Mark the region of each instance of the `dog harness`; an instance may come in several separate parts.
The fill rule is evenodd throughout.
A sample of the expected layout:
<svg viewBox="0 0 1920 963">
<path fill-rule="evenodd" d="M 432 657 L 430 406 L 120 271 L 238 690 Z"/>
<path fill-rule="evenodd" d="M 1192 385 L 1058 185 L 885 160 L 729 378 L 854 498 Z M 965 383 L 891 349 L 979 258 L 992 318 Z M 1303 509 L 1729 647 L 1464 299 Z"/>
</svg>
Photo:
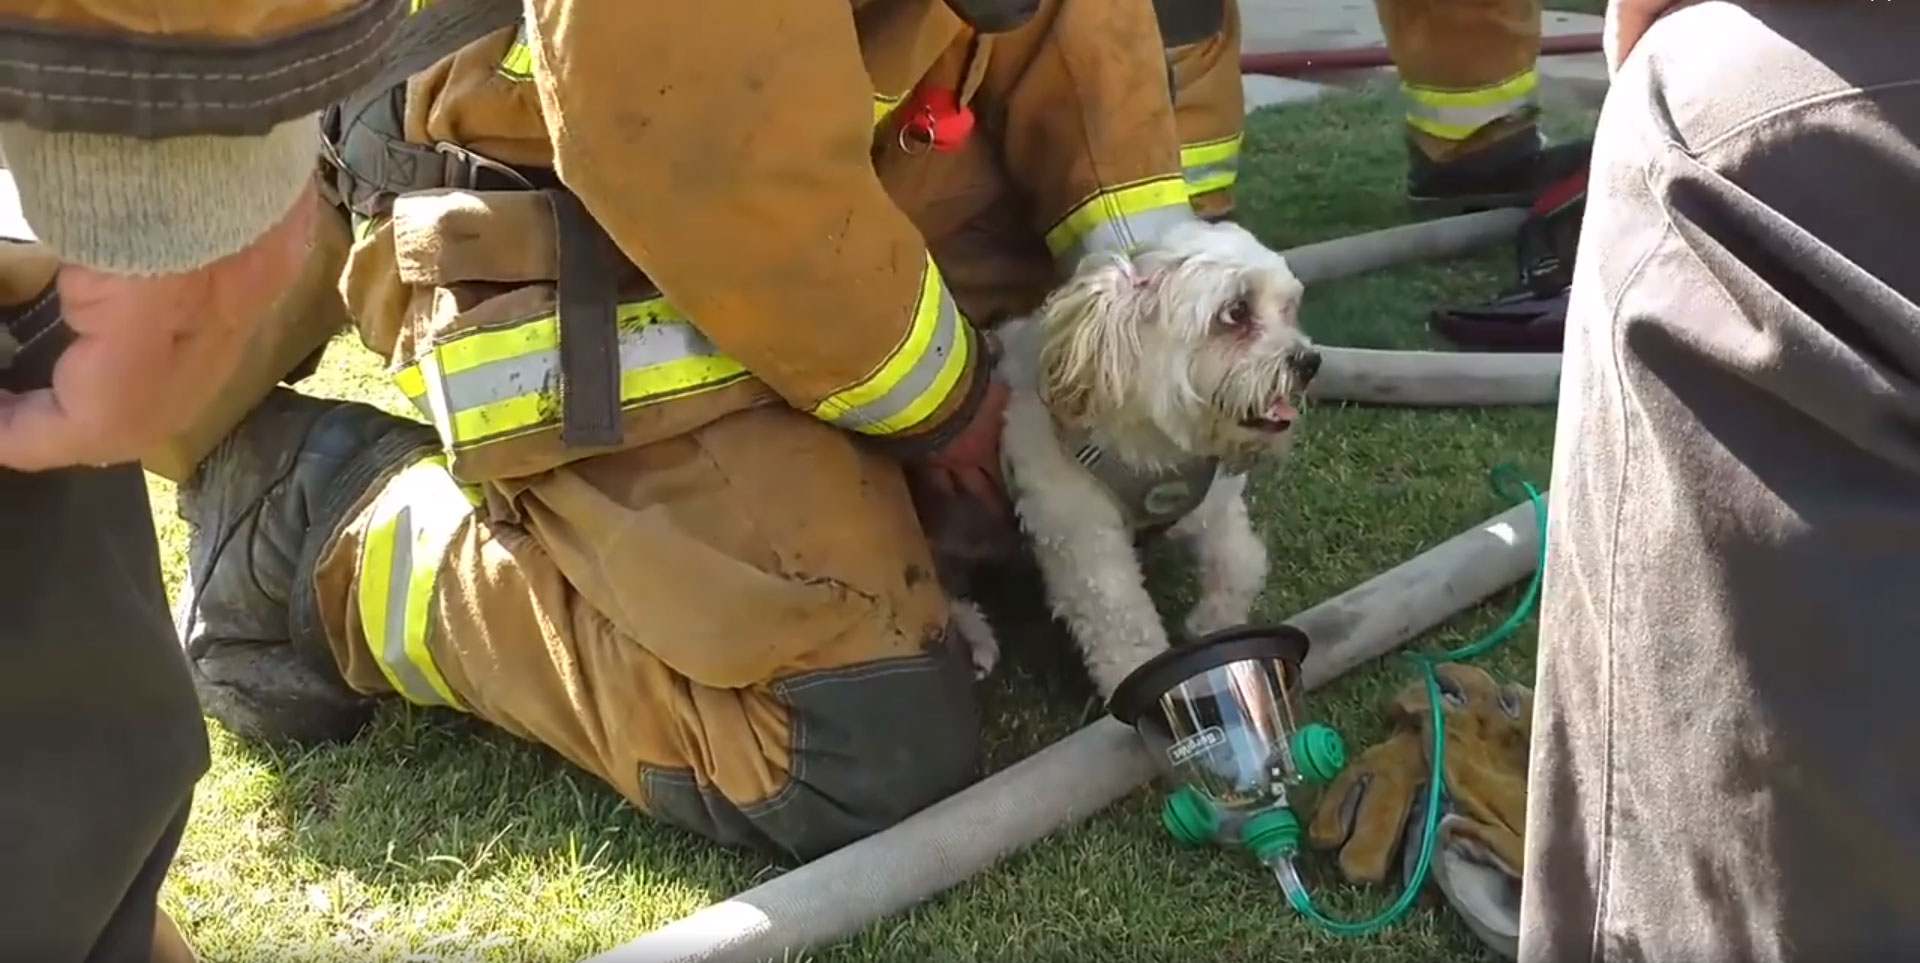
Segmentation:
<svg viewBox="0 0 1920 963">
<path fill-rule="evenodd" d="M 1090 432 L 1065 428 L 1055 421 L 1055 429 L 1065 450 L 1105 488 L 1119 507 L 1128 526 L 1135 532 L 1158 532 L 1172 525 L 1199 507 L 1217 477 L 1219 463 L 1217 458 L 1192 458 L 1160 470 L 1140 470 L 1111 455 L 1092 440 Z"/>
</svg>

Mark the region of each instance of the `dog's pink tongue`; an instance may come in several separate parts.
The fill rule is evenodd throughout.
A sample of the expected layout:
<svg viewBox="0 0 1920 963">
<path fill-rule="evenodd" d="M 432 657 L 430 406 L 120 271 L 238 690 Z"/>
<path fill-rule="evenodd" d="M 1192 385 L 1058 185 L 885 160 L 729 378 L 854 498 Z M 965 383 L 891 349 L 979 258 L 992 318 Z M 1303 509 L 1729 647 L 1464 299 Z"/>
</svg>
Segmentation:
<svg viewBox="0 0 1920 963">
<path fill-rule="evenodd" d="M 1277 401 L 1266 411 L 1265 419 L 1275 422 L 1289 423 L 1297 419 L 1298 413 L 1294 406 L 1284 400 Z"/>
</svg>

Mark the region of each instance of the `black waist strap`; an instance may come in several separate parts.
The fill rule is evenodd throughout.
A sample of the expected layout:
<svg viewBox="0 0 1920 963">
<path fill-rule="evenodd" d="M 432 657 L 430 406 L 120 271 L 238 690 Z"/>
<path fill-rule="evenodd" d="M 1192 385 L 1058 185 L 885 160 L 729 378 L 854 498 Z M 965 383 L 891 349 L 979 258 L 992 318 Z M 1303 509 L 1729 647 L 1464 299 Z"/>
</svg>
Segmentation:
<svg viewBox="0 0 1920 963">
<path fill-rule="evenodd" d="M 563 189 L 544 190 L 554 210 L 558 251 L 558 314 L 563 443 L 570 447 L 616 446 L 621 440 L 620 367 L 617 316 L 619 253 L 602 228 L 595 222 L 577 196 Z"/>
</svg>

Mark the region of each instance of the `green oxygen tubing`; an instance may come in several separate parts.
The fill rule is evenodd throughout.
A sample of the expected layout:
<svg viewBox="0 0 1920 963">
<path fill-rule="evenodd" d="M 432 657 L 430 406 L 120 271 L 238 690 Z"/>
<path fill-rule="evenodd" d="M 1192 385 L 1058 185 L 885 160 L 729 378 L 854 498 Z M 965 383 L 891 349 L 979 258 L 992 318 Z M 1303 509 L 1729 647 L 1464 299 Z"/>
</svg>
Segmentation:
<svg viewBox="0 0 1920 963">
<path fill-rule="evenodd" d="M 1547 511 L 1542 493 L 1512 465 L 1501 465 L 1491 473 L 1490 485 L 1498 496 L 1517 502 L 1521 493 L 1532 503 L 1541 547 L 1529 585 L 1513 612 L 1502 624 L 1467 645 L 1436 653 L 1406 652 L 1422 671 L 1428 696 L 1432 734 L 1431 767 L 1417 861 L 1412 876 L 1396 901 L 1376 916 L 1358 921 L 1339 921 L 1324 914 L 1315 905 L 1290 856 L 1298 850 L 1298 830 L 1286 834 L 1271 847 L 1268 859 L 1291 907 L 1315 925 L 1339 937 L 1370 935 L 1398 921 L 1412 906 L 1427 879 L 1431 866 L 1442 809 L 1445 737 L 1442 694 L 1436 668 L 1443 663 L 1467 661 L 1479 657 L 1510 639 L 1536 610 L 1545 566 Z"/>
</svg>

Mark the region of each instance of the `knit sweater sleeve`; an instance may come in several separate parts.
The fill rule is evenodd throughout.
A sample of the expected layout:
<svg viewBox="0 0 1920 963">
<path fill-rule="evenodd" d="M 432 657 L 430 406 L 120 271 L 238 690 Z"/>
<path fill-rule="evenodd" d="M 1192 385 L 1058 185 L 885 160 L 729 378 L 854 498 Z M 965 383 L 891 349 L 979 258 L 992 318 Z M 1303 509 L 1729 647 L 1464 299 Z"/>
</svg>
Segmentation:
<svg viewBox="0 0 1920 963">
<path fill-rule="evenodd" d="M 281 123 L 259 138 L 206 136 L 148 139 L 88 133 L 48 133 L 16 123 L 0 124 L 0 155 L 16 181 L 23 216 L 39 240 L 64 261 L 118 274 L 153 275 L 188 271 L 242 250 L 284 217 L 315 174 L 319 135 L 316 115 Z"/>
</svg>

